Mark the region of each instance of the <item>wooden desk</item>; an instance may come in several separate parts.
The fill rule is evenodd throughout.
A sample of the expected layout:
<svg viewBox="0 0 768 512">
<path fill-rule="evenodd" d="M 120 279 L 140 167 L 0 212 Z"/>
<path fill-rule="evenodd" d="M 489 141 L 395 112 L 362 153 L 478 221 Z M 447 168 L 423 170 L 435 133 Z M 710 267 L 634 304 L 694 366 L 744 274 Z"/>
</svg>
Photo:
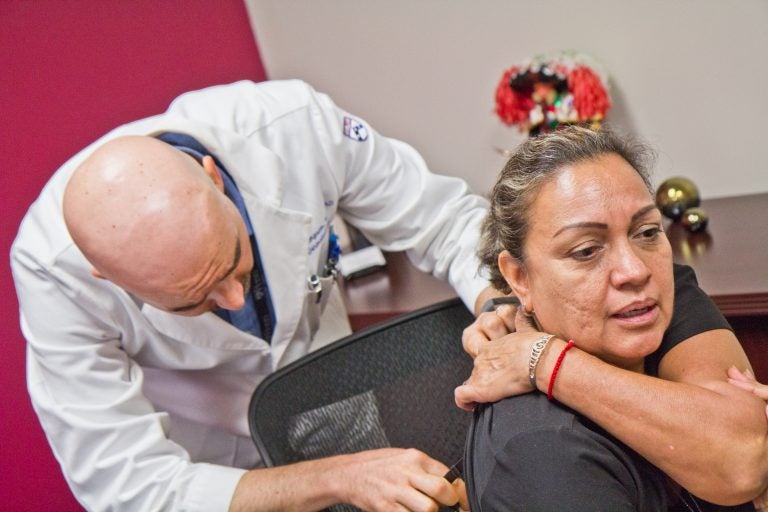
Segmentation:
<svg viewBox="0 0 768 512">
<path fill-rule="evenodd" d="M 709 214 L 710 220 L 706 232 L 689 234 L 680 224 L 669 225 L 667 230 L 673 250 L 675 262 L 688 264 L 695 269 L 700 285 L 712 298 L 724 314 L 730 318 L 746 316 L 768 316 L 768 193 L 706 200 L 700 206 Z"/>
<path fill-rule="evenodd" d="M 385 253 L 386 267 L 380 271 L 348 281 L 342 281 L 341 286 L 343 296 L 353 330 L 357 330 L 406 312 L 457 296 L 450 285 L 418 270 L 410 262 L 404 253 Z"/>
</svg>

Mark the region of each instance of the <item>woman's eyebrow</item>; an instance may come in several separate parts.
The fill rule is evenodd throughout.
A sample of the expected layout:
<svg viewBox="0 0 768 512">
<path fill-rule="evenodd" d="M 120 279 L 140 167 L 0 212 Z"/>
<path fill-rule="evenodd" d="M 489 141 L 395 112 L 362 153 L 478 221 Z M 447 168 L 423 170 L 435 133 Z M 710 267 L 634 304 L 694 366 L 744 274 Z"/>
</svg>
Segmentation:
<svg viewBox="0 0 768 512">
<path fill-rule="evenodd" d="M 645 215 L 649 212 L 658 209 L 656 205 L 654 204 L 650 204 L 646 206 L 637 211 L 631 218 L 632 222 L 634 222 Z"/>
<path fill-rule="evenodd" d="M 553 238 L 556 237 L 564 231 L 569 229 L 578 228 L 589 228 L 604 229 L 608 229 L 608 225 L 604 223 L 592 222 L 576 222 L 565 226 L 558 230 L 553 236 Z"/>
<path fill-rule="evenodd" d="M 553 238 L 557 236 L 564 231 L 568 229 L 579 228 L 608 229 L 608 225 L 604 223 L 592 222 L 576 222 L 565 226 L 558 230 L 553 236 Z M 650 204 L 642 208 L 632 215 L 631 220 L 632 222 L 636 222 L 640 218 L 644 216 L 649 212 L 657 209 L 656 205 Z"/>
</svg>

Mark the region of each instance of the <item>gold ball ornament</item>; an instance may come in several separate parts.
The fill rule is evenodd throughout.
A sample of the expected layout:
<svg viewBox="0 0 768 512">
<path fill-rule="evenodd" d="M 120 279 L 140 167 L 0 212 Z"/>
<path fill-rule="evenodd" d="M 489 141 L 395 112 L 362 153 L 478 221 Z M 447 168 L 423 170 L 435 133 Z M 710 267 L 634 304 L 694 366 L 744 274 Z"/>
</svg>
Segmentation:
<svg viewBox="0 0 768 512">
<path fill-rule="evenodd" d="M 681 223 L 686 229 L 692 233 L 700 232 L 705 230 L 707 226 L 709 218 L 708 214 L 703 209 L 694 207 L 686 210 L 681 217 Z"/>
<path fill-rule="evenodd" d="M 674 177 L 666 180 L 658 187 L 656 194 L 656 203 L 663 215 L 675 221 L 680 220 L 686 210 L 699 206 L 700 202 L 700 197 L 698 189 L 692 181 L 686 178 L 680 177 Z"/>
</svg>

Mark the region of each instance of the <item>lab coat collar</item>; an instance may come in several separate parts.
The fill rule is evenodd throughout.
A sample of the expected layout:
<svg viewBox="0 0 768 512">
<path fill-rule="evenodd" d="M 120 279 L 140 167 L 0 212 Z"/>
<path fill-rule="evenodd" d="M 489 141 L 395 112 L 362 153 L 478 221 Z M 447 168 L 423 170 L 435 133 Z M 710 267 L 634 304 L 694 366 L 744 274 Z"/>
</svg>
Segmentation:
<svg viewBox="0 0 768 512">
<path fill-rule="evenodd" d="M 261 350 L 271 352 L 274 371 L 290 342 L 310 344 L 309 335 L 302 317 L 303 307 L 307 294 L 305 279 L 277 280 L 278 276 L 309 276 L 307 253 L 287 249 L 306 246 L 310 230 L 310 217 L 306 214 L 273 207 L 258 201 L 245 191 L 244 196 L 257 238 L 261 244 L 261 256 L 276 312 L 276 328 L 270 345 L 261 339 L 241 331 L 214 315 L 209 313 L 196 317 L 184 317 L 163 311 L 144 303 L 142 311 L 155 328 L 166 335 L 183 342 L 211 348 Z"/>
<path fill-rule="evenodd" d="M 141 308 L 143 316 L 163 335 L 183 343 L 211 349 L 232 350 L 269 351 L 269 345 L 263 340 L 239 330 L 212 313 L 207 313 L 197 316 L 188 317 L 167 312 L 145 303 Z"/>
<path fill-rule="evenodd" d="M 219 159 L 227 170 L 232 174 L 241 192 L 245 192 L 265 203 L 278 207 L 281 205 L 284 190 L 283 175 L 280 171 L 282 164 L 281 159 L 273 152 L 260 144 L 232 131 L 222 131 L 186 118 L 168 114 L 164 114 L 133 122 L 112 131 L 94 145 L 99 145 L 108 139 L 124 135 L 142 135 L 153 136 L 167 131 L 184 133 L 193 137 Z M 243 176 L 243 170 L 251 176 Z"/>
</svg>

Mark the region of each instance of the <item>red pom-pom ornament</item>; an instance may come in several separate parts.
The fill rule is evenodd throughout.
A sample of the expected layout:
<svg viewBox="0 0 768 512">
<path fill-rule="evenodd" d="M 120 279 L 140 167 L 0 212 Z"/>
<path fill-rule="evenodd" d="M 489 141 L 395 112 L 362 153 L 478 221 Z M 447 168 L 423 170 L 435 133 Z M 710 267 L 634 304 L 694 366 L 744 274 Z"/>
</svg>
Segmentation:
<svg viewBox="0 0 768 512">
<path fill-rule="evenodd" d="M 611 107 L 606 76 L 592 59 L 583 54 L 571 52 L 563 52 L 550 56 L 539 56 L 519 66 L 513 66 L 505 70 L 496 89 L 496 115 L 506 124 L 528 132 L 531 136 L 551 131 L 564 124 L 587 123 L 598 127 Z"/>
</svg>

